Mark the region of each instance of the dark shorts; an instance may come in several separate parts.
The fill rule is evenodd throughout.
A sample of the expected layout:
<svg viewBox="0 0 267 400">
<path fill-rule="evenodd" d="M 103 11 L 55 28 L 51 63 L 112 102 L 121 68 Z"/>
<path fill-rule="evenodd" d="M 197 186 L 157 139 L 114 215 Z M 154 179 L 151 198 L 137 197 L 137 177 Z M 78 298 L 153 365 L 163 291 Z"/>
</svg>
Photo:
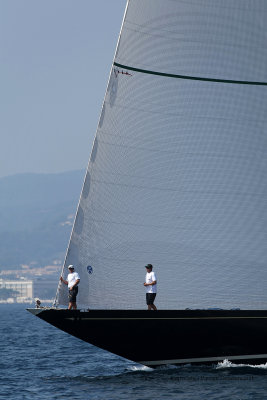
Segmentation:
<svg viewBox="0 0 267 400">
<path fill-rule="evenodd" d="M 75 303 L 76 301 L 76 297 L 78 293 L 78 287 L 76 286 L 71 290 L 69 290 L 69 302 Z"/>
<path fill-rule="evenodd" d="M 152 305 L 154 302 L 156 295 L 156 293 L 146 293 L 146 301 L 147 305 Z"/>
</svg>

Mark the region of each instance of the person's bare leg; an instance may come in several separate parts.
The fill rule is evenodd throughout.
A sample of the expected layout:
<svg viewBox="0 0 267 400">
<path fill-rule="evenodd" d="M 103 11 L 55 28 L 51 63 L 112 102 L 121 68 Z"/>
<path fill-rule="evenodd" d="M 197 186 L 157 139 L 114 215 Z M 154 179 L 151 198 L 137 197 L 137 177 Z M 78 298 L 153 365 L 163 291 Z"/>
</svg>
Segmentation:
<svg viewBox="0 0 267 400">
<path fill-rule="evenodd" d="M 151 307 L 153 310 L 157 310 L 157 307 L 153 304 L 152 303 Z"/>
<path fill-rule="evenodd" d="M 68 310 L 71 310 L 73 306 L 73 303 L 71 302 L 69 302 Z"/>
<path fill-rule="evenodd" d="M 75 303 L 73 303 L 73 309 L 76 310 L 77 308 L 77 304 Z"/>
</svg>

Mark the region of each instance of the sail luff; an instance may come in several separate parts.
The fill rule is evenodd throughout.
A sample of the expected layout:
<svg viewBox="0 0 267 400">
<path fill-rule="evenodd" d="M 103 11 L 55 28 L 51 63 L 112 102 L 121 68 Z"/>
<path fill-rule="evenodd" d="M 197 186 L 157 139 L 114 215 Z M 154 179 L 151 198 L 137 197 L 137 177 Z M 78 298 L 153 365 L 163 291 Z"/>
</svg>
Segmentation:
<svg viewBox="0 0 267 400">
<path fill-rule="evenodd" d="M 73 224 L 68 244 L 67 249 L 62 267 L 60 277 L 67 273 L 67 269 L 69 264 L 68 261 L 68 254 L 72 236 L 73 234 L 74 228 L 76 221 L 80 203 L 85 184 L 90 162 L 95 144 L 97 132 L 97 128 L 96 130 L 88 162 L 85 175 L 83 182 L 81 191 L 79 199 L 76 210 Z M 61 304 L 66 305 L 67 304 L 66 291 L 63 284 L 59 281 L 54 301 L 53 306 L 57 306 Z M 130 0 L 127 1 L 123 17 L 119 35 L 117 42 L 115 51 L 114 58 L 115 59 L 116 54 L 120 39 L 122 29 L 127 12 L 128 6 Z M 109 83 L 112 72 L 114 61 L 113 59 L 110 70 L 109 77 L 107 83 L 104 99 L 102 103 L 101 111 L 99 116 L 98 125 L 99 126 L 100 121 L 103 110 L 106 95 L 108 88 Z M 60 292 L 61 290 L 62 296 L 61 301 L 59 298 Z"/>
</svg>

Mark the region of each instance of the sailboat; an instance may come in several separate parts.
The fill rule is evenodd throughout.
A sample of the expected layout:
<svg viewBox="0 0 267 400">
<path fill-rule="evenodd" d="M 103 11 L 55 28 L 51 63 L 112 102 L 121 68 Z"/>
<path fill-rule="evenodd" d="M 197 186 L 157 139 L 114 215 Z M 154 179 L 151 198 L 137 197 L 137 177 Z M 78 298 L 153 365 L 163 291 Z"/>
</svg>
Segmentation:
<svg viewBox="0 0 267 400">
<path fill-rule="evenodd" d="M 267 360 L 267 144 L 267 2 L 261 0 L 128 0 L 104 100 L 62 273 L 66 277 L 68 265 L 73 264 L 81 278 L 78 297 L 78 310 L 67 310 L 68 299 L 66 286 L 59 283 L 54 307 L 30 309 L 33 314 L 64 331 L 94 345 L 131 360 L 152 367 L 165 364 L 212 363 L 226 359 L 246 363 L 263 363 Z M 158 279 L 157 311 L 146 311 L 144 285 L 145 267 L 149 263 L 153 264 Z"/>
</svg>

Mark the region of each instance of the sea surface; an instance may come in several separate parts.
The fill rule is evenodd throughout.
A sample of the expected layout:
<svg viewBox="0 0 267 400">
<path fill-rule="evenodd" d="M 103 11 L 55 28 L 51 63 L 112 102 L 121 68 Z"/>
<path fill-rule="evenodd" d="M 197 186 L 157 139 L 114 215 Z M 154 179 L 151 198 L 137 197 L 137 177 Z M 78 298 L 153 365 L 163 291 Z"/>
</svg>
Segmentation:
<svg viewBox="0 0 267 400">
<path fill-rule="evenodd" d="M 227 361 L 211 366 L 193 366 L 189 365 L 177 367 L 173 366 L 159 368 L 154 370 L 118 357 L 79 340 L 51 326 L 27 312 L 25 305 L 7 304 L 0 304 L 0 328 L 1 346 L 0 369 L 0 398 L 7 400 L 35 399 L 40 400 L 66 399 L 75 400 L 118 400 L 122 399 L 137 400 L 165 399 L 169 400 L 176 399 L 180 400 L 209 399 L 252 400 L 267 399 L 267 365 L 255 366 L 236 365 Z M 146 334 L 143 338 L 150 344 Z"/>
</svg>

